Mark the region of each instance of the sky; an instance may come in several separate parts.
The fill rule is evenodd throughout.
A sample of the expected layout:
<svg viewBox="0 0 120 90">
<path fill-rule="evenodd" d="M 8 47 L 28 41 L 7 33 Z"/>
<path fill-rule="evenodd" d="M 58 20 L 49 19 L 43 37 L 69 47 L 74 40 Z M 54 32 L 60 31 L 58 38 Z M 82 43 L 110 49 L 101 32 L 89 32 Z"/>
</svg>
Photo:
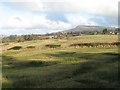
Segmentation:
<svg viewBox="0 0 120 90">
<path fill-rule="evenodd" d="M 43 34 L 48 33 L 61 31 L 70 29 L 75 27 L 78 25 L 87 25 L 104 26 L 108 26 L 117 27 L 118 23 L 118 4 L 119 0 L 0 0 L 0 35 L 12 35 L 19 34 L 17 35 L 26 34 Z"/>
</svg>

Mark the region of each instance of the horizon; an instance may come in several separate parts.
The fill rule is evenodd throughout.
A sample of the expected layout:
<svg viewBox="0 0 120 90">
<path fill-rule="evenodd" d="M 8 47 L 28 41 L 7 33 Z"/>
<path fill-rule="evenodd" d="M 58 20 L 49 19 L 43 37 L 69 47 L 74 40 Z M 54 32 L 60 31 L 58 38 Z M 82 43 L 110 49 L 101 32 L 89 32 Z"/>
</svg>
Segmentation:
<svg viewBox="0 0 120 90">
<path fill-rule="evenodd" d="M 26 33 L 22 34 L 12 34 L 6 35 L 4 34 L 0 34 L 1 37 L 7 37 L 13 35 L 14 36 L 15 35 L 19 36 L 24 35 L 33 35 L 31 34 L 36 35 L 43 35 L 47 34 L 56 33 L 60 32 L 67 31 L 67 30 L 61 30 L 59 31 L 50 32 L 44 33 L 28 33 L 24 34 Z M 89 26 L 98 27 L 102 27 L 109 28 L 107 27 L 112 28 L 117 28 L 119 27 L 109 26 L 104 26 L 92 25 L 78 25 L 69 29 L 68 30 L 70 30 L 76 28 L 78 26 Z"/>
</svg>

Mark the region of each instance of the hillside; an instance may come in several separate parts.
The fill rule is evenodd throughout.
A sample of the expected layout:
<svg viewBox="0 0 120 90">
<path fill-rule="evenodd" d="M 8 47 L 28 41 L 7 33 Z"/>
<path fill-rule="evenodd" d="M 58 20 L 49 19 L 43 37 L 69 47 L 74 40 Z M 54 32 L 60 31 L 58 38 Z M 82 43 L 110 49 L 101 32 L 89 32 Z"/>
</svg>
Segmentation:
<svg viewBox="0 0 120 90">
<path fill-rule="evenodd" d="M 80 46 L 70 47 L 71 44 L 88 43 L 101 43 L 106 44 L 113 43 L 118 41 L 117 35 L 86 35 L 82 36 L 77 36 L 71 37 L 68 39 L 62 38 L 64 39 L 52 39 L 40 40 L 36 40 L 21 42 L 17 42 L 3 43 L 2 47 L 3 49 L 3 61 L 2 59 L 3 70 L 2 74 L 3 74 L 2 78 L 3 82 L 3 88 L 21 88 L 19 87 L 26 88 L 78 88 L 112 88 L 119 87 L 119 83 L 117 75 L 118 75 L 118 49 L 116 45 L 108 45 L 102 46 L 102 45 L 95 47 L 97 46 L 87 47 L 88 46 L 82 47 Z"/>
<path fill-rule="evenodd" d="M 100 31 L 100 32 L 104 29 L 106 28 L 107 29 L 110 31 L 115 31 L 116 28 L 114 27 L 100 26 L 95 26 L 83 25 L 79 25 L 74 28 L 69 30 L 65 30 L 62 32 L 79 32 L 92 31 Z"/>
</svg>

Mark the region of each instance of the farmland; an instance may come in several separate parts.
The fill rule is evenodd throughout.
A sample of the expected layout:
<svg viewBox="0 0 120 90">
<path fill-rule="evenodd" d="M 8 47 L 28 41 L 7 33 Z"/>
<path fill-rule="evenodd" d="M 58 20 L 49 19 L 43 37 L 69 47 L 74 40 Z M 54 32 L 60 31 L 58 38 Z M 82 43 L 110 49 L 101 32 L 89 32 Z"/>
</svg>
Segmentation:
<svg viewBox="0 0 120 90">
<path fill-rule="evenodd" d="M 21 42 L 17 42 L 3 43 L 2 48 L 3 52 L 2 57 L 3 58 L 2 63 L 3 70 L 2 75 L 3 73 L 2 80 L 2 87 L 5 88 L 58 88 L 101 88 L 99 87 L 108 88 L 114 88 L 119 87 L 118 74 L 118 45 L 110 44 L 113 43 L 117 43 L 118 41 L 118 36 L 116 35 L 85 35 L 81 36 L 76 36 L 65 39 L 52 39 L 40 40 L 36 40 Z M 106 45 L 102 46 L 104 45 L 93 46 L 93 43 L 103 43 Z M 84 44 L 89 42 L 89 47 L 88 44 Z M 78 44 L 82 44 L 82 46 L 80 46 Z M 77 44 L 78 46 L 73 46 Z"/>
</svg>

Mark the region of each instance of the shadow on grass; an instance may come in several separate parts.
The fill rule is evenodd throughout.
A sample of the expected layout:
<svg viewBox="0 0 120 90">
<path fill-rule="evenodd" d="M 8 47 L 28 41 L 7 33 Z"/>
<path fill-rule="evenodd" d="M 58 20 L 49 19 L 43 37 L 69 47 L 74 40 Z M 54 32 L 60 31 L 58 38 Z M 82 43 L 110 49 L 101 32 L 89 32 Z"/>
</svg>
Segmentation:
<svg viewBox="0 0 120 90">
<path fill-rule="evenodd" d="M 118 62 L 120 54 L 116 53 L 86 53 L 70 52 L 60 52 L 56 54 L 48 54 L 48 55 L 56 57 L 61 58 L 64 60 L 71 60 L 69 61 L 73 60 L 74 62 L 74 58 L 78 61 L 83 60 L 87 60 L 87 61 L 80 63 L 73 64 L 76 66 L 72 67 L 75 69 L 72 71 L 71 70 L 72 74 L 70 77 L 68 74 L 68 77 L 74 78 L 75 76 L 75 81 L 80 84 L 80 87 L 85 87 L 83 88 L 90 87 L 100 87 L 98 88 L 103 87 L 119 87 L 118 74 L 119 70 L 118 72 Z"/>
<path fill-rule="evenodd" d="M 15 76 L 17 75 L 17 73 L 13 71 L 19 70 L 18 71 L 20 70 L 20 75 L 22 74 L 22 71 L 26 70 L 30 68 L 32 68 L 36 69 L 38 67 L 42 67 L 54 65 L 58 63 L 59 62 L 51 61 L 47 62 L 43 61 L 29 60 L 31 61 L 27 60 L 19 60 L 13 57 L 9 56 L 7 56 L 3 55 L 2 58 L 2 73 L 3 77 L 2 75 L 3 79 L 3 86 L 2 84 L 3 88 L 14 88 L 16 85 L 21 84 L 19 83 L 16 84 L 15 84 L 17 80 L 17 78 L 19 78 L 19 77 L 20 76 Z M 26 83 L 27 80 L 24 82 L 25 81 L 22 79 L 21 80 L 19 79 L 18 82 L 20 82 L 22 80 L 23 82 L 20 83 L 25 83 Z M 21 78 L 25 78 L 26 77 L 24 74 L 21 76 L 20 77 Z M 21 86 L 23 84 L 19 85 Z M 13 72 L 8 72 L 11 71 Z M 38 73 L 37 71 L 36 73 Z M 25 87 L 24 85 L 23 87 Z"/>
<path fill-rule="evenodd" d="M 52 65 L 56 64 L 59 62 L 51 61 L 47 62 L 43 61 L 29 60 L 17 60 L 16 58 L 9 56 L 2 56 L 3 61 L 2 64 L 3 68 L 15 68 L 19 69 L 31 67 L 40 67 Z"/>
<path fill-rule="evenodd" d="M 120 55 L 120 54 L 116 53 L 85 53 L 71 52 L 58 52 L 60 53 L 52 54 L 48 54 L 46 55 L 51 56 L 63 59 L 64 60 L 70 60 L 74 61 L 75 60 L 80 61 L 82 59 L 83 60 L 94 61 L 101 62 L 99 61 L 108 62 L 113 62 L 118 61 L 118 59 Z"/>
<path fill-rule="evenodd" d="M 81 59 L 88 60 L 85 62 L 77 63 L 57 64 L 55 63 L 57 62 L 53 62 L 52 65 L 46 62 L 47 63 L 41 62 L 33 62 L 35 61 L 29 62 L 25 61 L 21 62 L 17 62 L 14 58 L 6 56 L 3 56 L 3 64 L 13 66 L 14 68 L 3 66 L 3 77 L 6 78 L 11 79 L 13 82 L 12 87 L 17 88 L 21 88 L 19 87 L 25 88 L 23 87 L 32 88 L 74 88 L 114 88 L 119 87 L 118 74 L 118 58 L 119 54 L 113 53 L 86 53 L 68 52 L 58 52 L 60 53 L 52 54 L 46 54 L 49 56 L 57 57 L 64 60 L 67 58 L 71 60 L 75 58 L 78 60 L 83 60 Z M 19 68 L 26 67 L 26 69 L 16 71 L 19 66 Z M 43 64 L 44 68 L 38 68 L 40 67 L 35 68 L 36 65 L 41 66 L 42 66 Z M 6 73 L 8 72 L 6 71 L 11 69 L 13 71 L 10 73 Z M 45 67 L 46 65 L 44 64 L 47 64 L 51 66 L 48 67 Z M 31 67 L 34 69 L 27 69 L 27 67 Z M 54 63 L 57 65 L 53 65 L 53 63 Z M 22 70 L 26 70 L 26 72 L 24 71 Z M 5 74 L 4 72 L 5 69 Z"/>
</svg>

